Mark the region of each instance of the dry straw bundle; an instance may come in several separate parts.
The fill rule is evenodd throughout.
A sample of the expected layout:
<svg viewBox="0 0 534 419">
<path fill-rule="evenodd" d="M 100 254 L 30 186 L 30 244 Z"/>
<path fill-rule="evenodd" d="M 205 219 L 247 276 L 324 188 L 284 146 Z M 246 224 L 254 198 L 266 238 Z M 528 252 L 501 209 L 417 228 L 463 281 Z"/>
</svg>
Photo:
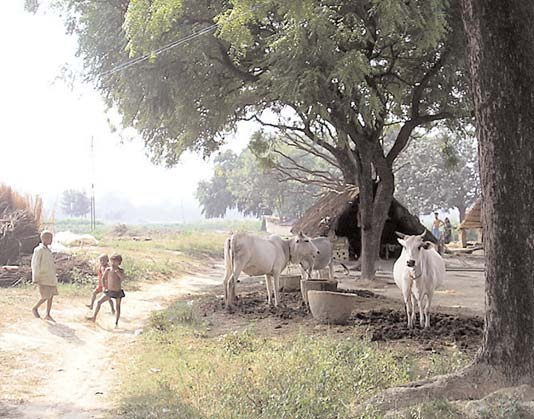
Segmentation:
<svg viewBox="0 0 534 419">
<path fill-rule="evenodd" d="M 39 234 L 42 218 L 42 201 L 40 197 L 33 197 L 29 195 L 21 195 L 5 184 L 0 184 L 0 265 L 4 265 L 12 263 L 16 263 L 21 255 L 31 253 L 33 249 L 39 242 Z"/>
</svg>

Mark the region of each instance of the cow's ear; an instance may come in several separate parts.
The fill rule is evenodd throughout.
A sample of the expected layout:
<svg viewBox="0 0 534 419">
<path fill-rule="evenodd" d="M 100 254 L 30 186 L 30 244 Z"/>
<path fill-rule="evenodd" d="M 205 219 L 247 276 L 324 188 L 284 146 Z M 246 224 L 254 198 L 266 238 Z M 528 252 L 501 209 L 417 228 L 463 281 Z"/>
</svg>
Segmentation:
<svg viewBox="0 0 534 419">
<path fill-rule="evenodd" d="M 428 250 L 428 249 L 432 247 L 432 242 L 428 241 L 424 241 L 426 242 L 423 242 L 422 246 L 423 248 Z"/>
<path fill-rule="evenodd" d="M 406 246 L 406 244 L 405 240 L 404 240 L 400 238 L 397 239 L 400 244 L 404 247 Z"/>
</svg>

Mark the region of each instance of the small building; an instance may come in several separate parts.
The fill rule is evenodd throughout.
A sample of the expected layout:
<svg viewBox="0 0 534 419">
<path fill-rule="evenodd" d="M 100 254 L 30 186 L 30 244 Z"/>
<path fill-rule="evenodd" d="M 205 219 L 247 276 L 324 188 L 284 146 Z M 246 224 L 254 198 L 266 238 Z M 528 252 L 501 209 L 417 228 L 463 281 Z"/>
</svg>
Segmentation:
<svg viewBox="0 0 534 419">
<path fill-rule="evenodd" d="M 263 230 L 269 233 L 274 234 L 285 236 L 291 235 L 291 228 L 295 221 L 270 215 L 263 216 L 262 226 L 262 230 Z"/>
<path fill-rule="evenodd" d="M 482 232 L 483 227 L 482 225 L 481 212 L 482 200 L 480 196 L 471 207 L 466 211 L 466 215 L 464 220 L 460 223 L 459 227 L 460 235 L 460 240 L 463 248 L 467 247 L 467 232 L 470 230 L 475 230 L 477 234 L 477 241 L 481 244 L 483 239 Z"/>
<path fill-rule="evenodd" d="M 331 191 L 326 194 L 304 213 L 303 217 L 294 224 L 291 230 L 294 234 L 301 231 L 310 236 L 328 236 L 347 237 L 349 244 L 349 251 L 351 258 L 358 258 L 361 253 L 361 227 L 359 221 L 359 191 L 357 187 L 351 186 L 341 192 Z M 414 216 L 397 200 L 393 199 L 384 228 L 381 240 L 380 256 L 386 258 L 399 256 L 401 250 L 395 231 L 410 235 L 420 234 L 426 230 L 425 239 L 437 244 L 436 238 L 421 223 L 418 218 Z"/>
</svg>

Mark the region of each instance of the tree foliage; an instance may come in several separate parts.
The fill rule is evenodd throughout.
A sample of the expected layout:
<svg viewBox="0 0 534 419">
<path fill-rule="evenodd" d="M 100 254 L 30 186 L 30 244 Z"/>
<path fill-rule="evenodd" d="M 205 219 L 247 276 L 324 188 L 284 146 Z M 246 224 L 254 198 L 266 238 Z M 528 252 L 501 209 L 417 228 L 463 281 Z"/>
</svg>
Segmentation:
<svg viewBox="0 0 534 419">
<path fill-rule="evenodd" d="M 71 216 L 78 217 L 82 217 L 87 215 L 90 211 L 91 203 L 90 199 L 85 192 L 71 189 L 68 189 L 63 192 L 61 200 L 61 207 L 64 213 Z"/>
<path fill-rule="evenodd" d="M 304 0 L 297 2 L 277 0 L 129 0 L 101 1 L 53 0 L 65 15 L 68 29 L 78 36 L 80 54 L 84 59 L 86 74 L 103 94 L 109 106 L 119 110 L 123 125 L 137 128 L 154 160 L 174 165 L 185 150 L 193 150 L 208 155 L 218 149 L 239 121 L 253 119 L 284 134 L 291 133 L 307 137 L 315 149 L 337 162 L 345 182 L 360 186 L 363 253 L 362 276 L 375 275 L 368 266 L 378 254 L 379 240 L 392 198 L 394 186 L 393 162 L 408 143 L 413 130 L 439 121 L 450 121 L 469 115 L 470 102 L 465 74 L 465 39 L 457 0 Z M 401 126 L 393 146 L 386 152 L 382 142 L 388 124 Z M 129 65 L 121 65 L 130 58 L 144 58 Z M 200 36 L 190 36 L 200 31 L 207 31 Z"/>
<path fill-rule="evenodd" d="M 457 208 L 462 221 L 466 209 L 473 203 L 480 192 L 480 183 L 478 173 L 478 161 L 476 139 L 471 135 L 455 135 L 449 132 L 440 131 L 412 142 L 396 161 L 396 196 L 412 213 L 421 215 L 427 214 L 439 208 L 445 210 Z"/>
<path fill-rule="evenodd" d="M 196 195 L 202 209 L 203 214 L 208 218 L 224 217 L 228 210 L 235 209 L 245 215 L 260 216 L 274 214 L 281 217 L 296 218 L 302 215 L 305 210 L 313 204 L 314 198 L 319 191 L 318 187 L 300 182 L 284 179 L 278 171 L 261 162 L 250 150 L 247 149 L 238 155 L 231 151 L 227 151 L 218 155 L 215 160 L 214 174 L 210 180 L 199 182 Z"/>
</svg>

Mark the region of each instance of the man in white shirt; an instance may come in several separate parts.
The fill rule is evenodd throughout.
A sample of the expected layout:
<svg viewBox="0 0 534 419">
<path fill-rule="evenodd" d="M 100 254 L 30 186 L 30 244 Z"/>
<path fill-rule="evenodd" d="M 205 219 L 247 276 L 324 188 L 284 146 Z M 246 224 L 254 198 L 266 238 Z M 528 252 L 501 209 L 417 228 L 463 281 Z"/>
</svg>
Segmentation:
<svg viewBox="0 0 534 419">
<path fill-rule="evenodd" d="M 34 250 L 31 263 L 32 271 L 32 282 L 39 286 L 40 299 L 33 308 L 32 311 L 35 317 L 40 318 L 38 308 L 46 301 L 47 305 L 45 320 L 54 321 L 50 314 L 52 305 L 53 297 L 58 294 L 56 269 L 52 253 L 49 248 L 53 239 L 53 234 L 46 230 L 41 233 L 41 243 Z"/>
</svg>

